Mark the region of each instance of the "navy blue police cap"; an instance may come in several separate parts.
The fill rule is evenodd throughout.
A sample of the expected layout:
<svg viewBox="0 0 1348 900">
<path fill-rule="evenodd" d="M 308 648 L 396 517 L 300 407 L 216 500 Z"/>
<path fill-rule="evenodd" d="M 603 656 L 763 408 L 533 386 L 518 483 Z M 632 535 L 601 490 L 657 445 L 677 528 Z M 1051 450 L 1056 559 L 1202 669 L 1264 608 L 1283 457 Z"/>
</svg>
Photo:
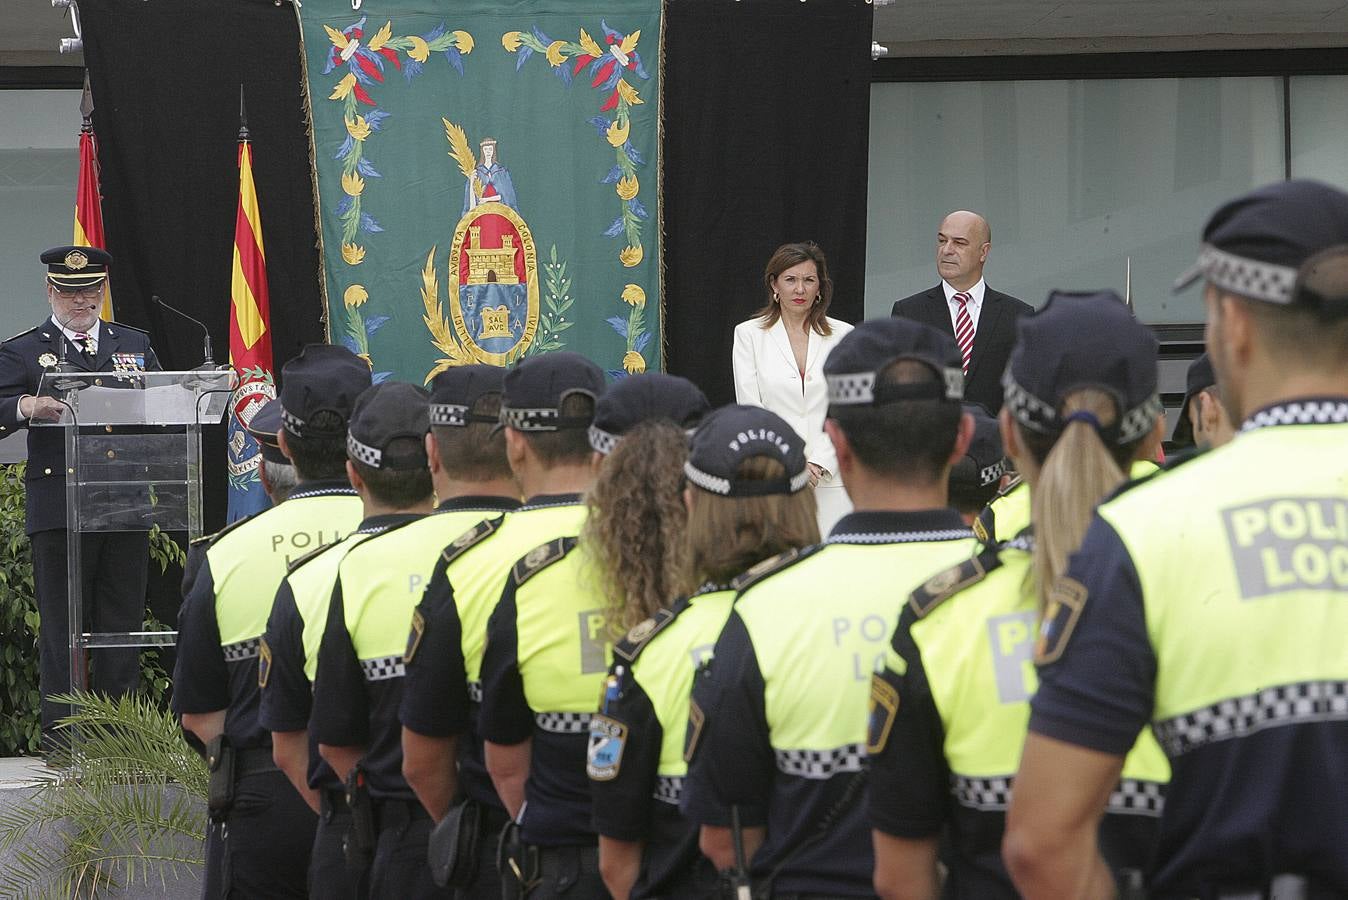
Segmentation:
<svg viewBox="0 0 1348 900">
<path fill-rule="evenodd" d="M 654 420 L 666 420 L 686 430 L 694 428 L 711 408 L 702 390 L 685 378 L 656 372 L 631 375 L 618 381 L 607 389 L 597 403 L 593 422 L 589 428 L 589 444 L 598 453 L 607 455 L 615 449 L 624 434 L 643 422 Z"/>
<path fill-rule="evenodd" d="M 1004 406 L 1021 426 L 1040 434 L 1057 435 L 1077 416 L 1085 418 L 1090 414 L 1075 413 L 1067 417 L 1061 412 L 1064 398 L 1082 388 L 1096 388 L 1114 397 L 1120 416 L 1110 426 L 1096 428 L 1107 443 L 1130 444 L 1146 435 L 1164 409 L 1157 388 L 1157 342 L 1150 329 L 1136 321 L 1117 292 L 1074 292 L 1054 291 L 1041 309 L 1018 319 L 1018 337 L 1003 378 Z"/>
<path fill-rule="evenodd" d="M 722 496 L 757 496 L 797 493 L 809 485 L 810 477 L 805 454 L 805 441 L 778 415 L 762 407 L 745 405 L 728 405 L 714 411 L 704 419 L 695 431 L 684 471 L 689 482 L 701 489 Z M 765 455 L 782 463 L 786 473 L 784 477 L 775 479 L 741 479 L 737 472 L 744 460 Z"/>
<path fill-rule="evenodd" d="M 345 347 L 328 344 L 310 344 L 303 348 L 300 354 L 283 365 L 280 396 L 283 426 L 287 432 L 298 437 L 343 437 L 357 397 L 372 384 L 370 365 Z M 328 425 L 315 425 L 312 418 L 320 412 L 332 412 L 341 421 Z"/>
<path fill-rule="evenodd" d="M 113 257 L 104 249 L 77 245 L 67 245 L 46 250 L 40 256 L 40 261 L 48 266 L 46 281 L 60 291 L 74 292 L 104 283 Z"/>
<path fill-rule="evenodd" d="M 562 416 L 561 407 L 566 398 L 576 394 L 584 395 L 596 401 L 605 391 L 605 381 L 603 371 L 586 357 L 574 352 L 556 351 L 525 359 L 510 369 L 504 376 L 500 423 L 520 431 L 531 432 L 547 432 L 571 428 L 588 428 L 593 416 Z"/>
<path fill-rule="evenodd" d="M 950 478 L 952 484 L 971 489 L 986 487 L 998 481 L 1007 471 L 1006 459 L 998 421 L 980 403 L 966 402 L 963 406 L 964 411 L 970 414 L 974 422 L 974 433 L 965 457 L 971 461 L 971 465 L 953 467 Z"/>
<path fill-rule="evenodd" d="M 472 412 L 472 408 L 482 397 L 492 394 L 501 394 L 503 389 L 504 370 L 500 367 L 481 364 L 452 367 L 436 375 L 431 384 L 429 414 L 430 425 L 438 427 L 462 427 L 472 423 L 497 423 L 498 416 Z"/>
<path fill-rule="evenodd" d="M 1186 375 L 1186 393 L 1178 414 L 1178 418 L 1172 437 L 1173 444 L 1187 446 L 1194 444 L 1192 424 L 1189 418 L 1189 407 L 1198 393 L 1216 385 L 1215 373 L 1209 354 L 1205 352 L 1190 363 Z"/>
<path fill-rule="evenodd" d="M 1298 270 L 1309 258 L 1327 249 L 1348 243 L 1348 193 L 1320 182 L 1301 179 L 1272 183 L 1233 199 L 1216 210 L 1203 229 L 1201 250 L 1196 264 L 1175 282 L 1175 291 L 1182 290 L 1201 278 L 1224 291 L 1272 304 L 1305 306 L 1338 316 L 1348 314 L 1348 304 L 1328 311 L 1317 305 L 1316 295 L 1295 292 Z"/>
<path fill-rule="evenodd" d="M 932 327 L 905 318 L 883 318 L 863 321 L 841 339 L 828 356 L 824 365 L 830 407 L 882 405 L 902 400 L 933 399 L 957 402 L 963 397 L 964 380 L 959 349 L 952 337 Z M 892 364 L 902 360 L 913 360 L 927 365 L 939 377 L 936 382 L 896 384 L 880 382 L 881 374 Z"/>
<path fill-rule="evenodd" d="M 411 470 L 426 468 L 425 436 L 430 427 L 428 393 L 418 386 L 403 382 L 388 381 L 370 387 L 357 398 L 350 420 L 347 438 L 347 454 L 350 459 L 376 469 Z M 402 444 L 395 447 L 394 443 L 401 440 Z"/>
<path fill-rule="evenodd" d="M 263 459 L 274 464 L 288 464 L 290 460 L 280 451 L 278 433 L 281 427 L 281 408 L 279 400 L 271 399 L 256 411 L 246 426 L 246 430 L 258 442 Z"/>
</svg>

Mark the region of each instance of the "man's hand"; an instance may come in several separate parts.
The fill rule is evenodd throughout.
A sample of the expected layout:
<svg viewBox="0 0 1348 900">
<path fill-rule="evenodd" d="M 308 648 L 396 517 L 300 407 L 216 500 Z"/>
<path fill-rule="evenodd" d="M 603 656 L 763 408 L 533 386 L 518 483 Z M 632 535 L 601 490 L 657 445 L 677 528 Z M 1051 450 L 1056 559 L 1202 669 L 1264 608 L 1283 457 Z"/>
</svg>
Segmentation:
<svg viewBox="0 0 1348 900">
<path fill-rule="evenodd" d="M 18 401 L 18 412 L 22 417 L 47 421 L 59 421 L 65 408 L 63 404 L 53 398 L 26 395 Z"/>
</svg>

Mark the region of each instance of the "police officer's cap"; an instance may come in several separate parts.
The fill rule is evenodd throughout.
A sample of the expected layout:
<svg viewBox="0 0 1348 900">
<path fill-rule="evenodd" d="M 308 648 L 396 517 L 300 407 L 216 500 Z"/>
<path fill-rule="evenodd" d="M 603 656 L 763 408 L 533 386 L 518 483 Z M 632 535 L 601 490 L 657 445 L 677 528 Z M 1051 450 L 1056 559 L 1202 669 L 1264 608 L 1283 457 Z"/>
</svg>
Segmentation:
<svg viewBox="0 0 1348 900">
<path fill-rule="evenodd" d="M 68 245 L 45 250 L 40 257 L 41 262 L 47 265 L 47 282 L 60 291 L 74 292 L 104 283 L 113 257 L 104 249 L 75 245 Z"/>
<path fill-rule="evenodd" d="M 1192 424 L 1189 417 L 1189 407 L 1198 393 L 1216 385 L 1216 376 L 1209 356 L 1206 352 L 1189 364 L 1186 377 L 1186 391 L 1172 439 L 1175 444 L 1185 446 L 1193 444 Z"/>
<path fill-rule="evenodd" d="M 1219 289 L 1252 299 L 1285 306 L 1305 306 L 1336 317 L 1348 314 L 1348 304 L 1337 304 L 1333 310 L 1322 307 L 1314 294 L 1294 291 L 1298 270 L 1309 258 L 1326 249 L 1348 243 L 1348 193 L 1325 184 L 1308 180 L 1291 180 L 1264 186 L 1226 203 L 1213 214 L 1204 229 L 1198 262 L 1175 282 L 1176 291 L 1184 289 L 1202 277 Z"/>
<path fill-rule="evenodd" d="M 973 438 L 965 455 L 972 463 L 971 467 L 955 466 L 950 477 L 952 485 L 973 489 L 986 487 L 998 481 L 1006 471 L 1006 460 L 998 422 L 981 404 L 966 402 L 963 406 L 965 412 L 970 414 L 974 422 Z"/>
<path fill-rule="evenodd" d="M 1108 443 L 1129 444 L 1146 435 L 1164 408 L 1157 389 L 1157 342 L 1149 329 L 1135 320 L 1117 293 L 1110 291 L 1079 293 L 1054 291 L 1043 308 L 1018 320 L 1018 338 L 1003 379 L 1006 409 L 1025 429 L 1055 436 L 1077 417 L 1099 426 L 1088 413 L 1061 414 L 1064 397 L 1083 388 L 1097 388 L 1114 397 L 1120 413 L 1116 422 L 1096 429 Z"/>
<path fill-rule="evenodd" d="M 347 439 L 347 452 L 350 459 L 376 469 L 412 470 L 425 468 L 427 464 L 424 438 L 430 427 L 428 393 L 421 388 L 408 383 L 390 381 L 372 386 L 360 395 L 351 416 Z M 403 444 L 395 448 L 393 444 L 401 439 Z"/>
<path fill-rule="evenodd" d="M 497 423 L 497 415 L 487 415 L 471 412 L 473 407 L 483 396 L 501 393 L 503 389 L 504 369 L 496 366 L 477 364 L 452 367 L 436 375 L 431 384 L 429 415 L 431 425 L 439 427 L 462 427 L 472 423 Z"/>
<path fill-rule="evenodd" d="M 357 397 L 372 384 L 370 368 L 365 361 L 344 347 L 326 344 L 312 344 L 305 347 L 298 356 L 288 361 L 282 368 L 282 386 L 279 394 L 282 410 L 282 423 L 287 432 L 298 437 L 343 437 Z M 320 427 L 311 421 L 316 414 L 324 411 L 334 413 L 341 421 L 331 427 Z"/>
<path fill-rule="evenodd" d="M 588 428 L 593 416 L 562 416 L 561 407 L 566 398 L 578 393 L 597 401 L 605 389 L 604 374 L 598 366 L 584 356 L 572 352 L 560 351 L 527 358 L 512 368 L 504 375 L 503 396 L 500 420 L 503 425 L 525 432 L 548 432 L 570 428 Z"/>
<path fill-rule="evenodd" d="M 903 400 L 920 399 L 937 399 L 958 402 L 963 394 L 964 379 L 959 350 L 952 337 L 936 329 L 909 319 L 885 318 L 864 321 L 842 338 L 830 353 L 824 365 L 830 407 L 855 406 L 876 406 Z M 918 361 L 931 368 L 938 377 L 936 382 L 898 384 L 881 382 L 882 373 L 892 364 L 902 360 Z"/>
<path fill-rule="evenodd" d="M 593 424 L 589 427 L 589 441 L 594 451 L 606 455 L 614 450 L 624 434 L 643 422 L 654 420 L 666 420 L 686 430 L 694 428 L 711 408 L 702 390 L 687 379 L 662 373 L 644 373 L 625 377 L 607 389 L 597 402 Z"/>
<path fill-rule="evenodd" d="M 290 462 L 281 451 L 279 446 L 278 433 L 281 427 L 281 408 L 279 400 L 273 398 L 255 412 L 246 427 L 247 432 L 258 442 L 263 459 L 274 464 L 287 464 Z"/>
<path fill-rule="evenodd" d="M 693 436 L 689 457 L 685 465 L 685 474 L 690 483 L 706 491 L 723 496 L 755 496 L 796 493 L 808 486 L 810 479 L 805 452 L 805 441 L 777 414 L 758 406 L 729 405 L 718 409 L 704 419 Z M 738 471 L 741 463 L 756 456 L 766 456 L 782 463 L 786 471 L 785 477 L 768 480 L 739 478 Z"/>
</svg>

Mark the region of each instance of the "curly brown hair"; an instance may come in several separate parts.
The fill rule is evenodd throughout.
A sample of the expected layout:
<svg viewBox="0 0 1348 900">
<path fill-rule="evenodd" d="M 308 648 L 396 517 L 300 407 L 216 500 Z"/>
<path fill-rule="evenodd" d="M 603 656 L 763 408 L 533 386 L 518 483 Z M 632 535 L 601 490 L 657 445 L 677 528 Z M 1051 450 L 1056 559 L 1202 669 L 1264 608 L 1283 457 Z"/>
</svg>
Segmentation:
<svg viewBox="0 0 1348 900">
<path fill-rule="evenodd" d="M 684 534 L 688 514 L 682 499 L 684 463 L 688 453 L 688 439 L 683 429 L 668 421 L 649 421 L 630 430 L 604 462 L 595 483 L 585 498 L 590 511 L 581 538 L 598 566 L 608 625 L 616 638 L 682 593 L 687 553 Z"/>
</svg>

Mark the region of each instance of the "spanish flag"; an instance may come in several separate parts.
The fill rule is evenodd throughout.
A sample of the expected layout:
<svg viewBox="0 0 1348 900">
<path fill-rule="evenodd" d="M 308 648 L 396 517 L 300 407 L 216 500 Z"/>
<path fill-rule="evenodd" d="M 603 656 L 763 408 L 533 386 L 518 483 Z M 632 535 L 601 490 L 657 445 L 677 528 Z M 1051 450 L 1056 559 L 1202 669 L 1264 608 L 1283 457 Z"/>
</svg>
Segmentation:
<svg viewBox="0 0 1348 900">
<path fill-rule="evenodd" d="M 79 141 L 79 168 L 72 244 L 106 249 L 106 244 L 101 212 L 101 198 L 96 151 L 96 142 L 90 117 L 86 115 L 81 129 Z M 112 321 L 112 292 L 109 278 L 100 315 L 103 321 Z"/>
<path fill-rule="evenodd" d="M 269 301 L 262 226 L 253 175 L 251 146 L 247 129 L 243 124 L 239 136 L 239 189 L 231 280 L 230 363 L 237 376 L 237 386 L 233 395 L 227 438 L 229 488 L 228 503 L 228 522 L 267 508 L 269 501 L 260 481 L 261 452 L 256 440 L 245 429 L 258 410 L 275 396 L 269 314 Z"/>
</svg>

